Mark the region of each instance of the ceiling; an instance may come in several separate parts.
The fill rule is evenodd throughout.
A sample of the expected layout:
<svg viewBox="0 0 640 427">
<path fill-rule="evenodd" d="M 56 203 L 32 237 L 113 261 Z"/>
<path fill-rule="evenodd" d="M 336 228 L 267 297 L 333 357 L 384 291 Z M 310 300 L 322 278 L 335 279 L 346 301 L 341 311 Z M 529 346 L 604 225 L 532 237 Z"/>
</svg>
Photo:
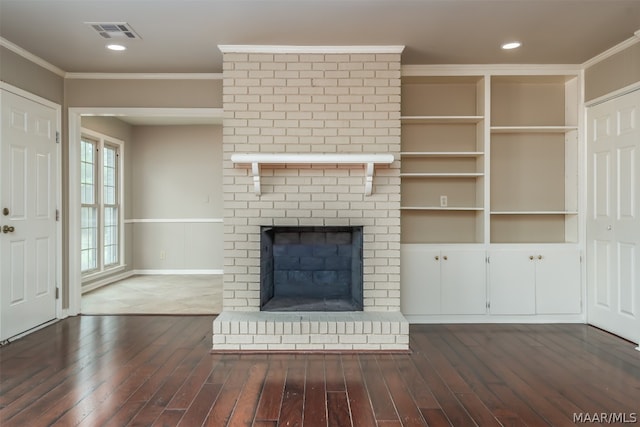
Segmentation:
<svg viewBox="0 0 640 427">
<path fill-rule="evenodd" d="M 613 46 L 632 37 L 640 27 L 640 0 L 0 0 L 0 36 L 67 72 L 104 73 L 216 73 L 222 71 L 222 55 L 216 46 L 221 44 L 300 45 L 405 45 L 403 64 L 485 64 L 496 63 L 557 64 L 580 64 Z M 120 53 L 105 50 L 106 42 L 86 22 L 127 22 L 142 39 L 127 42 L 128 50 Z M 514 51 L 502 51 L 499 44 L 513 39 L 521 40 L 523 47 Z"/>
</svg>

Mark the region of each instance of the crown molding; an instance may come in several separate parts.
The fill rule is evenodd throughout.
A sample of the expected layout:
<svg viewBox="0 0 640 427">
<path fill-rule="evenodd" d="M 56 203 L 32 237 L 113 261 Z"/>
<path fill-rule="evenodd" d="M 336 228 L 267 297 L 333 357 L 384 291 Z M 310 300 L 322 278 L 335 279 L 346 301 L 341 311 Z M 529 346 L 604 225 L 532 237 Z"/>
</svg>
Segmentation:
<svg viewBox="0 0 640 427">
<path fill-rule="evenodd" d="M 0 36 L 0 46 L 4 47 L 11 51 L 41 67 L 59 76 L 64 78 L 67 73 L 63 70 L 56 66 L 37 56 L 15 44 L 7 40 Z"/>
<path fill-rule="evenodd" d="M 447 75 L 470 76 L 480 76 L 488 74 L 495 75 L 527 75 L 534 72 L 541 75 L 552 75 L 579 74 L 582 69 L 581 64 L 474 64 L 436 64 L 432 65 L 404 65 L 400 68 L 402 77 L 421 76 L 438 76 Z"/>
<path fill-rule="evenodd" d="M 402 53 L 405 46 L 401 45 L 364 45 L 360 46 L 356 45 L 350 46 L 304 46 L 282 45 L 218 45 L 219 50 L 223 53 L 245 53 L 294 54 L 356 54 L 360 53 L 375 54 L 395 54 Z"/>
<path fill-rule="evenodd" d="M 640 30 L 637 30 L 634 34 L 634 36 L 616 45 L 592 58 L 583 63 L 582 66 L 585 69 L 591 67 L 624 50 L 640 42 Z"/>
<path fill-rule="evenodd" d="M 120 80 L 222 80 L 224 74 L 220 73 L 83 73 L 71 72 L 65 74 L 65 78 L 71 79 Z"/>
</svg>

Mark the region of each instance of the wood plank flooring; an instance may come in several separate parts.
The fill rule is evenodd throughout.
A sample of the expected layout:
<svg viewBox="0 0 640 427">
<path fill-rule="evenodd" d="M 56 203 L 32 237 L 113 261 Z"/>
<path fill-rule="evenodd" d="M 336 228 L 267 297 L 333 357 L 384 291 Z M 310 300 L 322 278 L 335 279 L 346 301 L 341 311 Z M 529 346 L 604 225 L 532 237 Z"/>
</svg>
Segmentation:
<svg viewBox="0 0 640 427">
<path fill-rule="evenodd" d="M 0 423 L 1 427 L 28 426 L 262 426 L 495 426 L 569 426 L 605 415 L 640 423 L 640 354 L 631 343 L 586 325 L 412 325 L 410 336 L 411 354 L 279 354 L 261 355 L 210 354 L 213 316 L 84 316 L 69 318 L 0 348 Z"/>
</svg>

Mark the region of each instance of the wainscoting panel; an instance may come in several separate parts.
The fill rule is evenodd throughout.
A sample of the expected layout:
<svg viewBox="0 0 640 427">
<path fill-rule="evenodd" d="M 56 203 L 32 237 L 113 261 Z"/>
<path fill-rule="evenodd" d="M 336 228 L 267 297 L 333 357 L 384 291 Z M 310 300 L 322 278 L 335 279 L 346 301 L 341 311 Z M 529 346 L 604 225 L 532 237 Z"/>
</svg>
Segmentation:
<svg viewBox="0 0 640 427">
<path fill-rule="evenodd" d="M 170 219 L 166 220 L 129 220 L 133 228 L 133 257 L 135 270 L 221 270 L 223 265 L 223 225 L 221 220 L 215 219 Z"/>
</svg>

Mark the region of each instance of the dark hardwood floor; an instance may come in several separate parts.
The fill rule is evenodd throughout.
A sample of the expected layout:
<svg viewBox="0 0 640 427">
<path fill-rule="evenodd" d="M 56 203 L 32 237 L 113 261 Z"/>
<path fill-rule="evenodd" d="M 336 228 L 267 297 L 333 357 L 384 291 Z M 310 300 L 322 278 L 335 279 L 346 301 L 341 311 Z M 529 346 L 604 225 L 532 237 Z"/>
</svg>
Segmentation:
<svg viewBox="0 0 640 427">
<path fill-rule="evenodd" d="M 26 426 L 228 426 L 388 426 L 540 426 L 545 425 L 606 424 L 600 416 L 623 417 L 617 421 L 640 421 L 640 354 L 630 343 L 591 327 L 580 325 L 420 325 L 411 326 L 411 354 L 286 354 L 254 355 L 210 354 L 213 316 L 84 316 L 69 318 L 0 348 L 0 423 L 1 427 Z"/>
</svg>

